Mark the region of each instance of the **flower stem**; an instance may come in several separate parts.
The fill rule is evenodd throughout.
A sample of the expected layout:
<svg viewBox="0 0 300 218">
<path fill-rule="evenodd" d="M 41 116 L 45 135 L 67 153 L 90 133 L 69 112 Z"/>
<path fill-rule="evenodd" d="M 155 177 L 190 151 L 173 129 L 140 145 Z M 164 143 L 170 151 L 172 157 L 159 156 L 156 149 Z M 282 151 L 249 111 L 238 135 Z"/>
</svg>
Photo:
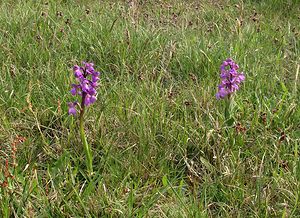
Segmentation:
<svg viewBox="0 0 300 218">
<path fill-rule="evenodd" d="M 91 149 L 87 141 L 84 129 L 84 115 L 85 109 L 84 102 L 85 96 L 83 96 L 83 100 L 81 105 L 80 116 L 80 122 L 79 126 L 80 130 L 80 134 L 84 149 L 86 156 L 86 165 L 88 172 L 89 175 L 92 175 L 93 171 L 93 164 L 92 166 L 93 159 Z"/>
<path fill-rule="evenodd" d="M 225 118 L 227 121 L 230 117 L 230 107 L 231 101 L 231 97 L 230 93 L 227 97 L 226 101 L 225 112 Z"/>
<path fill-rule="evenodd" d="M 225 117 L 225 121 L 227 125 L 227 126 L 231 126 L 233 124 L 234 120 L 234 118 L 232 116 L 232 103 L 233 99 L 231 98 L 234 97 L 230 94 L 227 96 L 225 109 L 224 113 Z"/>
</svg>

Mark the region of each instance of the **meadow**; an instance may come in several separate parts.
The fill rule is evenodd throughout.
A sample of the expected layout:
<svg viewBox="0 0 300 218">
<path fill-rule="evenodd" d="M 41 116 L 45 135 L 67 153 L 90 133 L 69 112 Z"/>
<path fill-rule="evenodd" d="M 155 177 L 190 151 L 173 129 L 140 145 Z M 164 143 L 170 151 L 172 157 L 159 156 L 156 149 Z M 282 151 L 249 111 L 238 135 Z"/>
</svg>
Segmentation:
<svg viewBox="0 0 300 218">
<path fill-rule="evenodd" d="M 300 217 L 300 109 L 299 105 L 300 83 L 300 3 L 296 0 L 203 0 L 143 0 L 122 1 L 70 0 L 1 0 L 0 8 L 0 217 L 249 217 Z M 75 80 L 72 70 L 73 65 L 81 65 L 82 61 L 94 62 L 96 70 L 101 71 L 97 101 L 87 109 L 85 116 L 85 130 L 88 142 L 92 149 L 94 174 L 87 176 L 86 158 L 79 134 L 77 117 L 68 115 L 68 103 L 76 98 L 70 94 L 71 85 Z M 246 79 L 234 96 L 230 123 L 224 115 L 225 101 L 215 99 L 220 79 L 220 64 L 229 57 L 237 62 Z"/>
</svg>

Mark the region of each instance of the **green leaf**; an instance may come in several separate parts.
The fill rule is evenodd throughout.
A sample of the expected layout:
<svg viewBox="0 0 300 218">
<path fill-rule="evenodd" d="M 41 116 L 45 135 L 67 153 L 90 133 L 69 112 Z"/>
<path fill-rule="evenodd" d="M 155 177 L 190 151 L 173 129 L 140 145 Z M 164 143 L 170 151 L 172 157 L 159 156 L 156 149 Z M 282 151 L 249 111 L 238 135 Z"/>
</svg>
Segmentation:
<svg viewBox="0 0 300 218">
<path fill-rule="evenodd" d="M 164 175 L 162 179 L 163 186 L 166 187 L 168 186 L 168 182 L 167 175 Z"/>
</svg>

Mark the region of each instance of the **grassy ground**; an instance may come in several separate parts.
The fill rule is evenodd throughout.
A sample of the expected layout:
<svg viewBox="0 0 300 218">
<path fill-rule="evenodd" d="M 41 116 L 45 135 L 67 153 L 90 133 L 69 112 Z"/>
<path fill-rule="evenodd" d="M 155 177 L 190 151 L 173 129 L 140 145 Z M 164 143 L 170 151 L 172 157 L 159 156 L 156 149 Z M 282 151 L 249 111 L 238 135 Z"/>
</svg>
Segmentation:
<svg viewBox="0 0 300 218">
<path fill-rule="evenodd" d="M 76 1 L 66 0 L 32 1 L 2 0 L 0 4 L 0 65 L 1 69 L 0 86 L 0 183 L 0 217 L 13 217 L 300 217 L 300 142 L 299 73 L 300 1 L 267 0 L 263 1 L 180 1 Z M 70 85 L 74 80 L 71 69 L 74 64 L 80 64 L 81 60 L 94 61 L 97 70 L 102 72 L 98 100 L 86 113 L 86 131 L 93 150 L 95 175 L 87 180 L 84 154 L 78 131 L 77 119 L 67 115 L 67 102 L 75 100 L 69 93 Z M 228 57 L 232 57 L 246 74 L 246 80 L 235 97 L 233 112 L 235 121 L 231 126 L 226 125 L 224 114 L 224 102 L 215 99 L 219 77 L 219 65 Z M 10 177 L 6 169 L 10 170 L 11 178 L 5 184 L 5 177 Z"/>
</svg>

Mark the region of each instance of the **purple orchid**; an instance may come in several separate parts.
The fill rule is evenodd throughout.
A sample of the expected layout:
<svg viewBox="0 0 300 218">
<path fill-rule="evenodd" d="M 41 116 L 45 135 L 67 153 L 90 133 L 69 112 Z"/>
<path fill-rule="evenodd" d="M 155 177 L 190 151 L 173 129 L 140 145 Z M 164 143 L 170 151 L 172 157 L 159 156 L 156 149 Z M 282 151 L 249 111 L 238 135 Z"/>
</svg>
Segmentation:
<svg viewBox="0 0 300 218">
<path fill-rule="evenodd" d="M 234 92 L 238 90 L 239 88 L 239 84 L 243 81 L 245 80 L 245 75 L 236 71 L 240 68 L 239 67 L 233 60 L 229 58 L 223 62 L 220 68 L 220 74 L 221 82 L 219 86 L 218 87 L 218 93 L 216 94 L 216 98 L 218 99 L 222 99 Z"/>
<path fill-rule="evenodd" d="M 81 108 L 82 111 L 84 107 L 94 103 L 97 99 L 97 93 L 96 89 L 98 85 L 97 81 L 98 82 L 100 74 L 99 72 L 95 71 L 93 63 L 89 63 L 83 62 L 83 67 L 76 65 L 73 68 L 74 75 L 79 84 L 71 84 L 72 88 L 70 91 L 73 96 L 78 95 L 82 97 L 81 106 L 80 104 Z M 77 101 L 73 102 L 68 103 L 69 109 L 69 111 L 68 111 L 70 115 L 75 115 L 76 113 L 76 106 L 80 106 L 79 105 Z M 91 76 L 91 79 L 87 78 Z"/>
<path fill-rule="evenodd" d="M 100 73 L 94 70 L 94 63 L 83 62 L 83 67 L 76 65 L 73 68 L 73 72 L 76 79 L 78 83 L 76 84 L 72 84 L 71 87 L 72 87 L 70 91 L 73 96 L 77 95 L 81 96 L 81 101 L 80 105 L 77 101 L 68 103 L 69 108 L 68 113 L 71 115 L 76 115 L 77 112 L 76 107 L 78 106 L 80 111 L 79 120 L 79 126 L 80 134 L 84 149 L 86 156 L 86 165 L 88 170 L 89 176 L 93 175 L 93 157 L 92 150 L 87 141 L 84 129 L 84 119 L 85 107 L 90 105 L 94 103 L 97 99 L 97 94 L 96 87 L 97 89 Z"/>
</svg>

